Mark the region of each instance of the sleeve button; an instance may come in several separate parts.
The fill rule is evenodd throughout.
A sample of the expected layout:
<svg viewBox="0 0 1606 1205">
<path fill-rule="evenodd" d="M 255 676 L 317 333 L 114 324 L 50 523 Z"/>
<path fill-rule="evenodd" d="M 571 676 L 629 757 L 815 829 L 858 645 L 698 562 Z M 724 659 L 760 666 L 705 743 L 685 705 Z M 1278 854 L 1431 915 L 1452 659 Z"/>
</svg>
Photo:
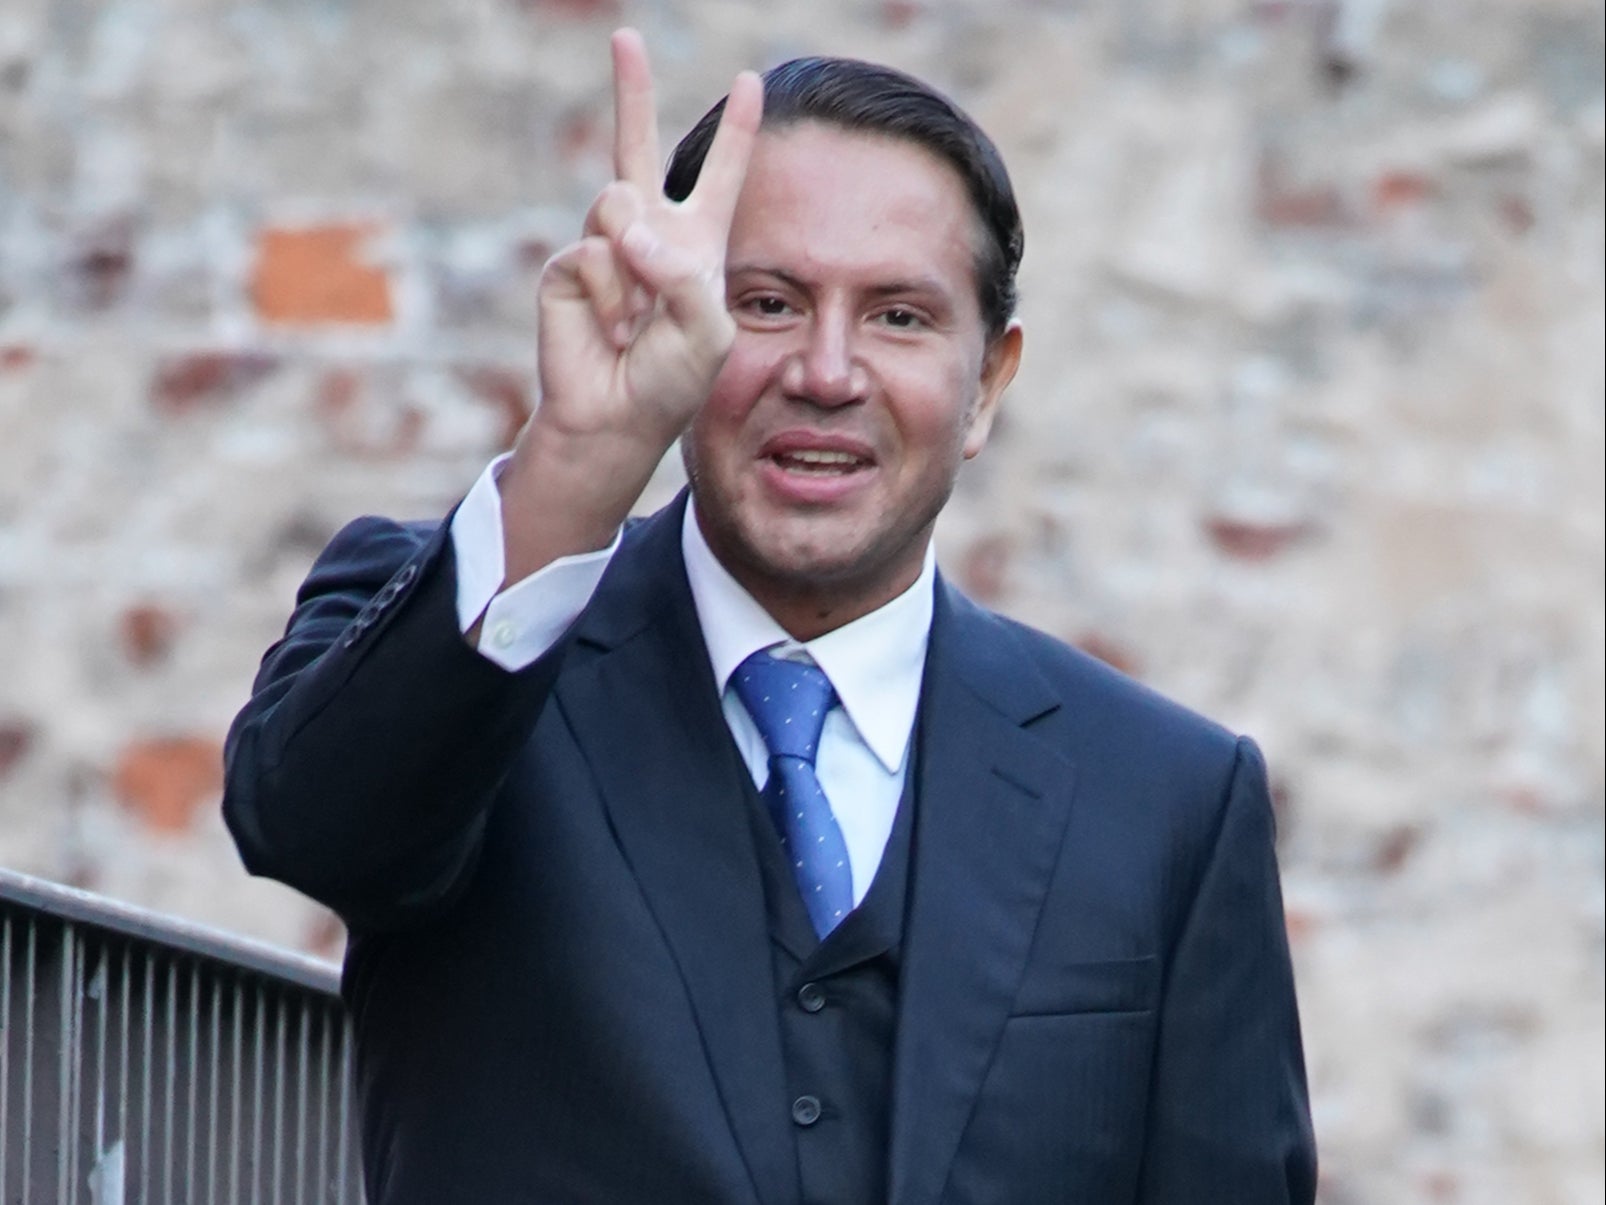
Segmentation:
<svg viewBox="0 0 1606 1205">
<path fill-rule="evenodd" d="M 820 1118 L 822 1112 L 821 1103 L 817 1097 L 810 1095 L 804 1095 L 799 1097 L 793 1102 L 791 1111 L 793 1120 L 798 1126 L 807 1127 L 814 1125 Z"/>
</svg>

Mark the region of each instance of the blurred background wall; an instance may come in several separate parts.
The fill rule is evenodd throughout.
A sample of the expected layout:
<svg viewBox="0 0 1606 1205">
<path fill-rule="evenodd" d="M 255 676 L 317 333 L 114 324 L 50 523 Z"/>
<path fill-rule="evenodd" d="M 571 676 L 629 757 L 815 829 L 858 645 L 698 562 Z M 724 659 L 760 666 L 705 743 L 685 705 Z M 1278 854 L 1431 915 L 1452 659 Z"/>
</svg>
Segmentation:
<svg viewBox="0 0 1606 1205">
<path fill-rule="evenodd" d="M 1028 356 L 992 448 L 967 474 L 939 537 L 946 570 L 979 598 L 1056 633 L 1261 740 L 1272 760 L 1328 1205 L 1599 1202 L 1603 1192 L 1603 24 L 1600 0 L 822 0 L 784 5 L 712 0 L 5 0 L 0 7 L 0 863 L 334 957 L 340 926 L 312 904 L 241 873 L 217 816 L 220 741 L 311 557 L 354 514 L 441 515 L 518 428 L 530 403 L 534 280 L 609 174 L 608 29 L 625 19 L 642 26 L 657 57 L 666 140 L 679 135 L 740 68 L 821 50 L 886 60 L 938 82 L 994 133 L 1015 173 L 1029 231 L 1022 289 Z M 667 464 L 647 502 L 668 498 L 679 470 Z"/>
</svg>

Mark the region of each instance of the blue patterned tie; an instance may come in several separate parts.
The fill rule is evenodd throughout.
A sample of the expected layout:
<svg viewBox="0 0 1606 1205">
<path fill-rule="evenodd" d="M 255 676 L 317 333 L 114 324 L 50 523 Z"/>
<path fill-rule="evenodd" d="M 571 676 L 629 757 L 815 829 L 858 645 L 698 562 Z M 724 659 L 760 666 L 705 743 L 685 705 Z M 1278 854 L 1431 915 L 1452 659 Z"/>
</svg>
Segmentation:
<svg viewBox="0 0 1606 1205">
<path fill-rule="evenodd" d="M 845 841 L 814 767 L 825 716 L 835 701 L 835 693 L 825 673 L 812 664 L 779 659 L 762 650 L 747 658 L 735 671 L 731 682 L 770 751 L 769 777 L 762 794 L 779 832 L 816 934 L 823 939 L 853 907 L 852 873 Z"/>
</svg>

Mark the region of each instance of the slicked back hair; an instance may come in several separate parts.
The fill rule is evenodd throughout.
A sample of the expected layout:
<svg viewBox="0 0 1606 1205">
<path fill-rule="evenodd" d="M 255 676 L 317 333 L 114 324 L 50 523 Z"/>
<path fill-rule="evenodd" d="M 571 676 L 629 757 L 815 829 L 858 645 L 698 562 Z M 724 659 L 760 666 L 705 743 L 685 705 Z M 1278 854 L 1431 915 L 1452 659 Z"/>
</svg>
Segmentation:
<svg viewBox="0 0 1606 1205">
<path fill-rule="evenodd" d="M 773 130 L 810 120 L 847 131 L 882 135 L 920 145 L 951 166 L 962 179 L 983 233 L 975 267 L 978 298 L 989 341 L 1003 333 L 1014 313 L 1017 299 L 1016 276 L 1023 252 L 1023 229 L 1010 178 L 994 143 L 956 104 L 922 81 L 895 69 L 851 59 L 809 56 L 782 64 L 764 73 L 763 129 Z M 677 144 L 666 171 L 665 192 L 672 200 L 684 200 L 693 189 L 726 103 L 722 98 Z"/>
</svg>

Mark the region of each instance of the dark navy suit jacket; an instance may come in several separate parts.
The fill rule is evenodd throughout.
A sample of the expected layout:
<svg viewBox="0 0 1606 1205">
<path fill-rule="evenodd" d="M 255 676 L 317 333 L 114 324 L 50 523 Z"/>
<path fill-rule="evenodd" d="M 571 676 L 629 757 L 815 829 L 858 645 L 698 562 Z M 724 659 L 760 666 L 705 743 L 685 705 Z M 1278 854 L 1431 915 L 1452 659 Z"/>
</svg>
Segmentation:
<svg viewBox="0 0 1606 1205">
<path fill-rule="evenodd" d="M 506 673 L 473 651 L 459 634 L 448 528 L 359 519 L 321 554 L 229 737 L 225 814 L 248 869 L 283 880 L 338 910 L 353 931 L 343 987 L 356 1027 L 365 1163 L 373 1205 L 457 1202 L 799 1202 L 799 1189 L 763 895 L 739 757 L 724 723 L 679 551 L 682 502 L 631 527 L 590 604 L 553 650 L 523 672 Z M 1307 1205 L 1314 1198 L 1314 1153 L 1264 770 L 1257 749 L 1058 642 L 975 606 L 939 579 L 921 706 L 922 730 L 894 1062 L 887 1200 L 900 1205 L 971 1202 L 1131 1205 Z"/>
</svg>

